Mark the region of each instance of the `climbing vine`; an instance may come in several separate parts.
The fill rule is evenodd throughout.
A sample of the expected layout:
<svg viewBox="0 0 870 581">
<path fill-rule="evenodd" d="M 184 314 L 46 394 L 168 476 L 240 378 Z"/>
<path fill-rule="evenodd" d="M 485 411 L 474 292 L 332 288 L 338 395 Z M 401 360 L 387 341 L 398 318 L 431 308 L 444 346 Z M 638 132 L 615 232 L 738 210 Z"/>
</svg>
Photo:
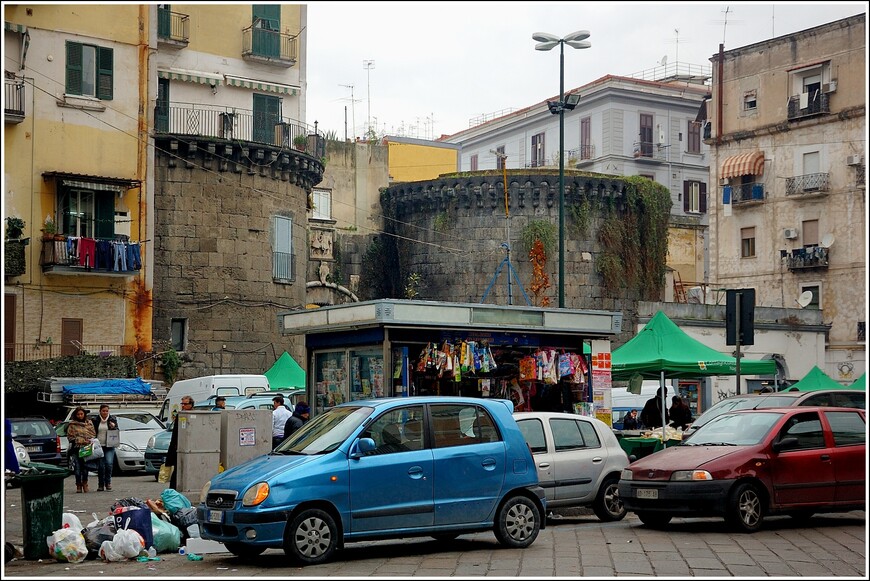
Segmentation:
<svg viewBox="0 0 870 581">
<path fill-rule="evenodd" d="M 379 235 L 373 237 L 362 259 L 360 278 L 360 299 L 365 300 L 372 300 L 386 298 L 401 298 L 404 294 L 404 287 L 401 283 L 398 253 L 393 237 L 385 235 Z"/>
<path fill-rule="evenodd" d="M 529 222 L 523 229 L 521 233 L 521 239 L 523 243 L 525 251 L 531 252 L 536 241 L 540 241 L 543 246 L 543 251 L 545 256 L 552 253 L 556 240 L 556 226 L 547 221 L 537 220 Z"/>
<path fill-rule="evenodd" d="M 182 366 L 182 361 L 176 350 L 173 347 L 159 355 L 166 383 L 170 384 L 174 383 L 178 370 Z"/>
<path fill-rule="evenodd" d="M 579 203 L 568 206 L 569 215 L 572 219 L 578 238 L 585 238 L 588 234 L 591 216 L 591 204 L 585 196 Z"/>
<path fill-rule="evenodd" d="M 603 250 L 597 261 L 597 268 L 602 277 L 604 287 L 613 294 L 621 288 L 637 292 L 642 299 L 655 300 L 659 298 L 665 276 L 668 236 L 668 220 L 672 203 L 667 187 L 637 175 L 623 178 L 626 184 L 624 200 L 618 205 L 612 200 L 603 208 L 604 218 L 598 232 L 598 238 Z"/>
<path fill-rule="evenodd" d="M 540 239 L 536 239 L 529 254 L 533 267 L 532 281 L 530 287 L 531 292 L 534 298 L 534 302 L 535 306 L 546 307 L 550 304 L 549 297 L 541 295 L 551 286 L 545 267 L 547 256 L 544 250 L 544 245 Z"/>
</svg>

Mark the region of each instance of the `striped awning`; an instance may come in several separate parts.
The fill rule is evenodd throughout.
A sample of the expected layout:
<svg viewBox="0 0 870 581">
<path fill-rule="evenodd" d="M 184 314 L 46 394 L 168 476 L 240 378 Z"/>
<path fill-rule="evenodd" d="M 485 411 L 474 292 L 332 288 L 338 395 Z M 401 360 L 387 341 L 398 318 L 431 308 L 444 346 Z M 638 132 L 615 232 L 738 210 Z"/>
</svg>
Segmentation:
<svg viewBox="0 0 870 581">
<path fill-rule="evenodd" d="M 298 95 L 299 87 L 273 82 L 268 82 L 232 75 L 224 75 L 227 85 L 237 87 L 281 94 L 292 95 Z"/>
<path fill-rule="evenodd" d="M 195 71 L 173 70 L 158 70 L 158 78 L 203 84 L 214 86 L 219 86 L 223 84 L 223 79 L 221 75 L 217 74 L 207 73 Z"/>
<path fill-rule="evenodd" d="M 138 187 L 142 184 L 140 180 L 81 174 L 75 174 L 63 172 L 44 172 L 42 175 L 45 180 L 55 179 L 58 184 L 67 187 L 76 188 L 94 191 L 108 191 L 120 194 L 130 189 Z"/>
<path fill-rule="evenodd" d="M 763 174 L 764 164 L 765 159 L 763 151 L 754 151 L 730 157 L 725 159 L 721 167 L 720 178 L 728 178 L 746 175 L 754 175 L 759 176 Z"/>
<path fill-rule="evenodd" d="M 23 34 L 27 32 L 27 26 L 20 24 L 12 23 L 8 21 L 4 21 L 4 29 L 7 31 L 15 32 Z"/>
</svg>

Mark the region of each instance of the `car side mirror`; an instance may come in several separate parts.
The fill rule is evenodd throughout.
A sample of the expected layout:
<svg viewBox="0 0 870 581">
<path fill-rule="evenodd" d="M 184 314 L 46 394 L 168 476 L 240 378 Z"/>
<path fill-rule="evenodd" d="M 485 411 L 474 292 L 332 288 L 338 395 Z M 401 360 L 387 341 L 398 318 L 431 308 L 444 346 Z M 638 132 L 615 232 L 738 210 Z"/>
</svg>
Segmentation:
<svg viewBox="0 0 870 581">
<path fill-rule="evenodd" d="M 352 449 L 350 457 L 356 459 L 362 457 L 363 455 L 376 449 L 376 444 L 372 438 L 363 437 L 357 440 Z"/>
<path fill-rule="evenodd" d="M 774 452 L 778 453 L 784 450 L 792 449 L 797 447 L 798 443 L 798 439 L 795 437 L 786 437 L 782 439 L 774 442 L 771 447 Z"/>
</svg>

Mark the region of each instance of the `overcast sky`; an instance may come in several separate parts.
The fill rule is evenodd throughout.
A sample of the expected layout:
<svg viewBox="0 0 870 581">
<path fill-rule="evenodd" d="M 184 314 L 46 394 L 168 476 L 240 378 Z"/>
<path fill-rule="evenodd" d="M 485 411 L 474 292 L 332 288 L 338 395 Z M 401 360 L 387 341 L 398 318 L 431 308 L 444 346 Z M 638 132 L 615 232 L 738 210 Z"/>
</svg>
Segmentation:
<svg viewBox="0 0 870 581">
<path fill-rule="evenodd" d="M 345 107 L 349 137 L 364 134 L 369 117 L 377 132 L 431 139 L 469 128 L 469 119 L 512 108 L 519 109 L 559 95 L 559 46 L 547 52 L 534 50 L 533 32 L 545 32 L 562 37 L 578 30 L 589 30 L 591 48 L 579 50 L 565 47 L 565 91 L 608 75 L 627 75 L 658 67 L 664 56 L 668 67 L 676 63 L 710 67 L 709 59 L 724 41 L 726 51 L 866 12 L 867 2 L 740 3 L 588 2 L 316 2 L 308 2 L 307 121 L 323 132 L 334 131 L 341 140 L 345 135 Z M 374 61 L 367 71 L 363 61 Z"/>
</svg>

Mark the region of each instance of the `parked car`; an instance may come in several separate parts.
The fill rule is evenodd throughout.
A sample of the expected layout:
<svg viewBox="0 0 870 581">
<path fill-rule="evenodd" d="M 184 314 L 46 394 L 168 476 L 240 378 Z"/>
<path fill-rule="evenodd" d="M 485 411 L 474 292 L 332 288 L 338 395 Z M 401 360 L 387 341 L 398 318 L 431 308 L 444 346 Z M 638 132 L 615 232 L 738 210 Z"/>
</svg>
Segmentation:
<svg viewBox="0 0 870 581">
<path fill-rule="evenodd" d="M 720 516 L 740 532 L 754 532 L 760 529 L 766 515 L 786 514 L 803 521 L 816 512 L 837 512 L 866 509 L 866 411 L 858 409 L 823 407 L 791 407 L 734 411 L 721 414 L 697 430 L 690 440 L 637 460 L 623 470 L 618 489 L 626 509 L 635 513 L 644 524 L 653 528 L 664 527 L 674 516 L 691 517 Z"/>
<path fill-rule="evenodd" d="M 272 398 L 280 394 L 285 397 L 285 405 L 292 413 L 295 402 L 304 397 L 305 390 L 292 390 L 288 392 L 280 392 L 256 393 L 245 396 L 226 396 L 225 409 L 258 409 L 273 410 Z M 166 430 L 151 437 L 146 444 L 144 456 L 146 474 L 153 474 L 156 481 L 159 471 L 165 460 L 171 438 L 171 422 Z M 214 401 L 217 396 L 212 396 L 202 403 L 198 403 L 194 406 L 194 410 L 211 410 L 214 406 Z"/>
<path fill-rule="evenodd" d="M 13 440 L 13 447 L 19 466 L 20 467 L 30 463 L 30 457 L 24 445 L 17 441 Z M 12 477 L 11 476 L 11 472 L 7 472 L 5 475 L 6 488 L 16 488 L 20 487 L 20 481 Z"/>
<path fill-rule="evenodd" d="M 514 417 L 532 452 L 537 468 L 539 483 L 545 490 L 548 510 L 553 508 L 590 506 L 601 521 L 618 521 L 625 517 L 626 511 L 619 497 L 618 484 L 621 472 L 629 464 L 629 460 L 610 427 L 598 419 L 574 414 L 555 412 L 516 412 Z"/>
<path fill-rule="evenodd" d="M 737 395 L 729 397 L 718 402 L 698 416 L 683 433 L 682 440 L 688 440 L 694 432 L 711 420 L 724 412 L 745 409 L 759 409 L 780 407 L 807 406 L 827 406 L 866 409 L 866 393 L 862 391 L 848 390 L 821 390 L 809 392 L 779 392 Z"/>
<path fill-rule="evenodd" d="M 269 454 L 263 455 L 214 476 L 202 489 L 197 515 L 202 538 L 222 542 L 228 551 L 243 557 L 254 557 L 268 548 L 282 548 L 287 556 L 302 565 L 327 562 L 338 548 L 351 541 L 426 536 L 449 540 L 463 534 L 491 529 L 500 543 L 513 548 L 525 548 L 532 544 L 545 524 L 546 504 L 544 491 L 539 485 L 532 455 L 512 415 L 512 401 L 440 396 L 422 396 L 354 401 L 338 404 L 303 425 Z M 472 424 L 463 429 L 460 417 Z"/>
<path fill-rule="evenodd" d="M 24 446 L 30 457 L 31 461 L 56 465 L 64 464 L 65 458 L 61 452 L 61 443 L 54 427 L 48 419 L 40 416 L 29 416 L 17 418 L 9 418 L 12 425 L 12 438 Z"/>
</svg>

